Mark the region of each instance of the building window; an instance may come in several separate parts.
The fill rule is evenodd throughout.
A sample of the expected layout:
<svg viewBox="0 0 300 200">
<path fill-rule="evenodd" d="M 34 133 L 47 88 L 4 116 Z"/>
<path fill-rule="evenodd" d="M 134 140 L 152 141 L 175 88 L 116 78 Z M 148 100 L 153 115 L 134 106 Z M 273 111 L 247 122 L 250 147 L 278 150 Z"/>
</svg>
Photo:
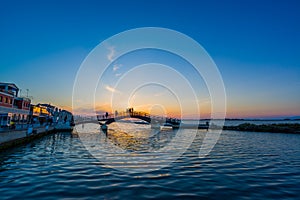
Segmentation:
<svg viewBox="0 0 300 200">
<path fill-rule="evenodd" d="M 7 103 L 7 99 L 8 98 L 4 97 L 4 103 Z"/>
<path fill-rule="evenodd" d="M 4 97 L 0 96 L 0 102 L 2 102 L 2 98 Z"/>
</svg>

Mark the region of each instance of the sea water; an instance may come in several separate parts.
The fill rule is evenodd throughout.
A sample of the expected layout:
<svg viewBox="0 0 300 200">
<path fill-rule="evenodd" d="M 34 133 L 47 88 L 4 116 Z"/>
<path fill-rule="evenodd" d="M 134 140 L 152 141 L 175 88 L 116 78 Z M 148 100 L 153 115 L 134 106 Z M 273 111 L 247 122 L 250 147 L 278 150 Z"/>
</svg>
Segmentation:
<svg viewBox="0 0 300 200">
<path fill-rule="evenodd" d="M 300 199 L 300 134 L 264 133 L 229 131 L 223 131 L 211 152 L 205 157 L 199 158 L 198 153 L 207 132 L 203 130 L 199 130 L 187 150 L 177 158 L 170 160 L 169 164 L 161 168 L 148 171 L 137 171 L 133 173 L 117 169 L 115 165 L 109 165 L 102 158 L 106 156 L 113 157 L 117 160 L 121 155 L 117 153 L 111 153 L 104 155 L 100 159 L 91 154 L 88 150 L 82 136 L 74 131 L 73 133 L 63 132 L 43 137 L 28 144 L 0 152 L 0 189 L 1 199 L 32 199 L 36 198 L 49 199 L 113 199 L 172 198 L 223 199 Z M 94 124 L 85 124 L 86 134 L 97 136 L 100 141 L 93 148 L 102 147 L 108 144 L 115 146 L 133 156 L 142 153 L 163 153 L 158 151 L 170 143 L 176 136 L 177 132 L 173 131 L 150 133 L 147 125 L 121 124 L 110 124 L 107 136 L 99 130 L 99 126 Z M 118 166 L 123 167 L 141 164 L 121 161 Z M 191 130 L 182 130 L 189 136 Z"/>
</svg>

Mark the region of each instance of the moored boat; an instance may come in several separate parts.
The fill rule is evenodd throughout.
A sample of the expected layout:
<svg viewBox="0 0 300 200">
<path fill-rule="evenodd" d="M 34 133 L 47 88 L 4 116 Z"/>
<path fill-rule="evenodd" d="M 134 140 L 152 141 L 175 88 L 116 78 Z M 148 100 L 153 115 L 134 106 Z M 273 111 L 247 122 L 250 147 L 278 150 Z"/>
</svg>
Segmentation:
<svg viewBox="0 0 300 200">
<path fill-rule="evenodd" d="M 160 130 L 164 131 L 171 130 L 173 129 L 173 125 L 169 123 L 164 123 L 164 124 L 160 126 Z"/>
</svg>

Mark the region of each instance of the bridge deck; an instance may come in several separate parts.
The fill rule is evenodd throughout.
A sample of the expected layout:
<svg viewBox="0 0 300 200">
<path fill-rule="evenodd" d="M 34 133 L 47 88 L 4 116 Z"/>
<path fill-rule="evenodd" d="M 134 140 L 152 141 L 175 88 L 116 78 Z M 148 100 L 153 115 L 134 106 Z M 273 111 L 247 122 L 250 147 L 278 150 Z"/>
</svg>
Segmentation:
<svg viewBox="0 0 300 200">
<path fill-rule="evenodd" d="M 167 123 L 174 125 L 179 125 L 181 121 L 179 119 L 173 118 L 167 118 L 160 116 L 151 116 L 148 114 L 144 112 L 138 112 L 134 111 L 136 112 L 124 112 L 119 114 L 106 116 L 103 115 L 103 116 L 98 115 L 97 118 L 100 124 L 107 124 L 107 125 L 119 120 L 121 120 L 127 118 L 134 118 L 142 120 L 147 122 L 150 123 L 160 124 Z"/>
</svg>

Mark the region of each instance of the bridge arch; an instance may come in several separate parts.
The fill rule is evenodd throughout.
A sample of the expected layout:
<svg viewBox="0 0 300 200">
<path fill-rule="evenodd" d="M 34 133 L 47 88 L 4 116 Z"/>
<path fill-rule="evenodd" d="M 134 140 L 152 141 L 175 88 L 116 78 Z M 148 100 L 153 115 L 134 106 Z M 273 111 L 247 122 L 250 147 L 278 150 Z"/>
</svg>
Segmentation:
<svg viewBox="0 0 300 200">
<path fill-rule="evenodd" d="M 139 119 L 145 121 L 149 123 L 151 123 L 151 119 L 150 117 L 136 116 L 121 116 L 119 117 L 111 118 L 99 120 L 100 125 L 101 124 L 105 124 L 107 125 L 117 121 L 120 120 L 127 118 L 132 118 Z"/>
<path fill-rule="evenodd" d="M 180 120 L 173 118 L 166 118 L 159 116 L 150 116 L 149 114 L 142 112 L 138 112 L 134 111 L 136 112 L 125 112 L 120 114 L 116 116 L 111 115 L 107 118 L 104 117 L 106 116 L 102 116 L 98 115 L 97 118 L 100 125 L 104 125 L 104 124 L 108 125 L 119 120 L 121 120 L 127 118 L 132 118 L 139 119 L 145 121 L 149 123 L 160 123 L 158 124 L 169 123 L 175 125 L 176 125 L 180 124 Z"/>
</svg>

